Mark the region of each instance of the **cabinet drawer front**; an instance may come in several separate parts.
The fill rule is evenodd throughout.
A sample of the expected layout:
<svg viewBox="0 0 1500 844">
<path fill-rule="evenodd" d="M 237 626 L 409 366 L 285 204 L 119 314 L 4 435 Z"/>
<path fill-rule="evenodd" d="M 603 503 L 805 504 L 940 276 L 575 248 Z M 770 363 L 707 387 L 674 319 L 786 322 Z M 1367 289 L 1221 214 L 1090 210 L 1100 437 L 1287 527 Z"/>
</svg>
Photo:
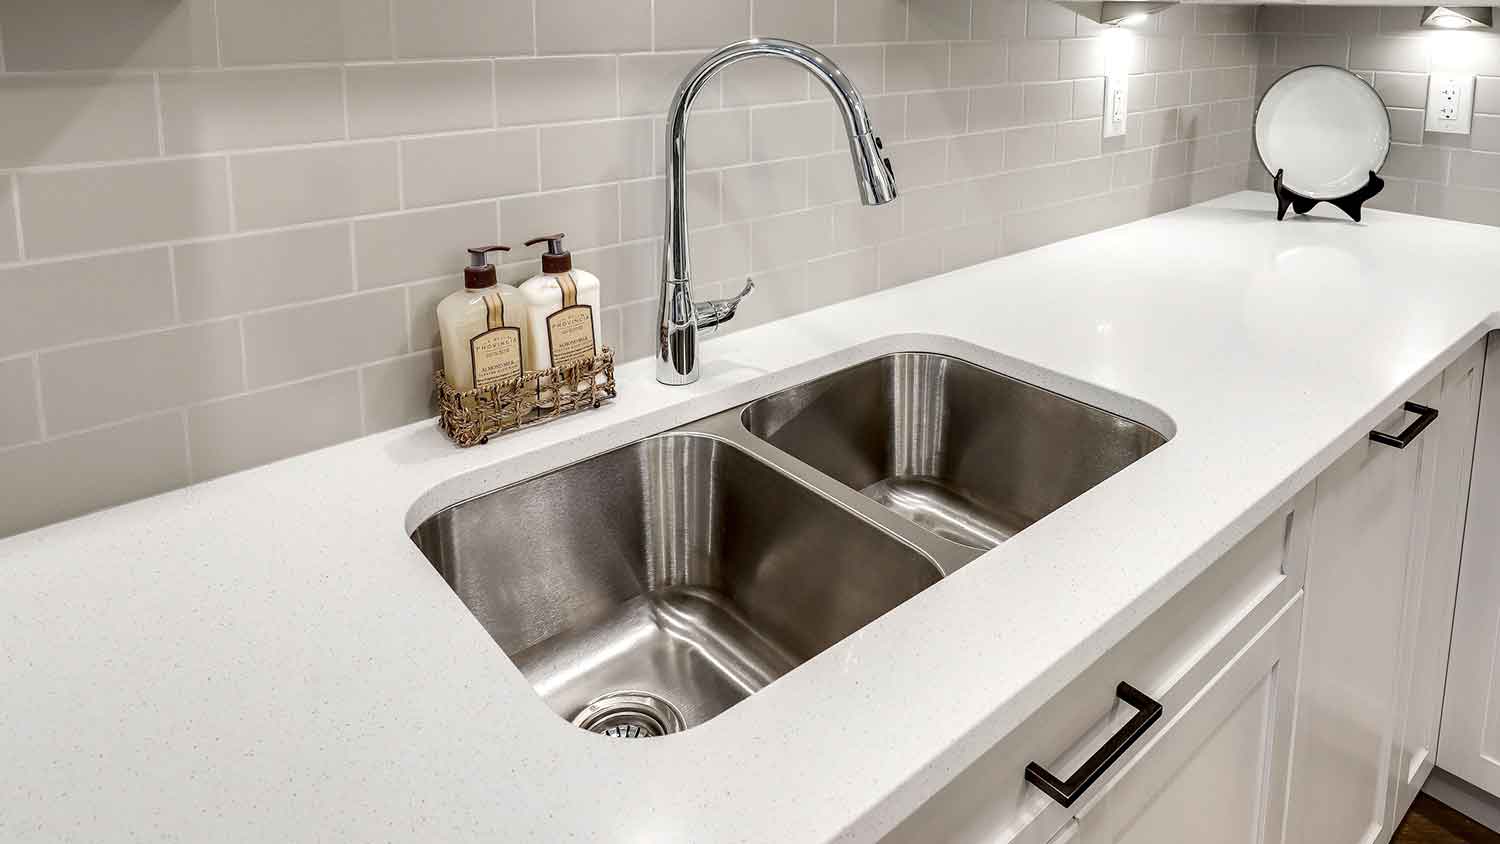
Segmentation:
<svg viewBox="0 0 1500 844">
<path fill-rule="evenodd" d="M 1116 698 L 1118 684 L 1125 681 L 1163 704 L 1168 722 L 1302 589 L 1312 506 L 1310 488 L 1278 510 L 1024 723 L 970 765 L 887 836 L 889 842 L 980 841 L 1013 844 L 1046 844 L 1074 814 L 1025 781 L 1024 770 L 1033 761 L 1066 780 L 1137 712 Z M 1093 791 L 1129 762 L 1160 728 L 1159 724 L 1113 763 Z"/>
<path fill-rule="evenodd" d="M 1159 844 L 1163 842 L 1193 842 L 1197 844 L 1262 844 L 1279 841 L 1285 778 L 1290 756 L 1303 598 L 1299 594 L 1219 671 L 1136 756 L 1078 812 L 1076 844 Z"/>
</svg>

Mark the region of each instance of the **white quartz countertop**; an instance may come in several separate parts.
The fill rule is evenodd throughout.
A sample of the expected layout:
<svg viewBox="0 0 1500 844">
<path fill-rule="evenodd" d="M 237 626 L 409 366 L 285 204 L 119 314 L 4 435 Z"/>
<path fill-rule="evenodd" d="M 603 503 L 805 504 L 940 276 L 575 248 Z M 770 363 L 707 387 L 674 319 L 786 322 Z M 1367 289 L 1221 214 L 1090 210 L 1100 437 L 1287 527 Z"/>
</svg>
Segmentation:
<svg viewBox="0 0 1500 844">
<path fill-rule="evenodd" d="M 718 338 L 705 344 L 706 377 L 691 388 L 657 386 L 649 359 L 619 369 L 620 398 L 603 409 L 460 452 L 429 421 L 0 541 L 0 841 L 810 841 L 876 838 L 1041 705 L 1489 328 L 1500 326 L 1500 229 L 1369 210 L 1363 226 L 1329 216 L 1275 222 L 1271 196 L 1243 193 Z M 445 505 L 895 349 L 948 352 L 1143 420 L 1173 436 L 1164 447 L 706 724 L 664 740 L 611 741 L 579 731 L 552 713 L 406 536 L 417 523 Z"/>
</svg>

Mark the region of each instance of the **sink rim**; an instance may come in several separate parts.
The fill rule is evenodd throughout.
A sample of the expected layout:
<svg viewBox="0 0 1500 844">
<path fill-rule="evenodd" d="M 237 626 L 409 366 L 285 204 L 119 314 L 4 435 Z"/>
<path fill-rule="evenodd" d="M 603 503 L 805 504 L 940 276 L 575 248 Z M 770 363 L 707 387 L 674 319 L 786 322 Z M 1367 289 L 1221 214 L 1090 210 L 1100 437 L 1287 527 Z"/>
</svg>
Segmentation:
<svg viewBox="0 0 1500 844">
<path fill-rule="evenodd" d="M 494 459 L 445 478 L 428 486 L 405 510 L 402 531 L 408 538 L 423 522 L 451 506 L 649 438 L 691 427 L 715 417 L 739 413 L 744 407 L 769 396 L 876 359 L 902 353 L 931 354 L 952 357 L 1028 385 L 1141 424 L 1160 434 L 1165 441 L 1152 455 L 1172 447 L 1180 431 L 1175 418 L 1153 402 L 1084 379 L 951 336 L 928 333 L 896 333 L 866 342 L 715 391 L 717 409 L 693 413 L 686 421 L 676 404 L 633 418 L 630 425 L 613 426 L 620 433 L 585 456 L 571 457 L 567 440 L 557 440 L 530 450 L 504 452 L 504 446 L 524 442 L 526 433 L 538 437 L 554 425 L 517 434 L 520 438 L 489 443 Z M 530 461 L 542 464 L 535 468 L 515 470 Z M 499 481 L 487 477 L 497 474 L 504 476 Z M 626 433 L 643 428 L 649 433 Z"/>
<path fill-rule="evenodd" d="M 945 357 L 988 373 L 1142 426 L 1163 438 L 1160 446 L 1124 467 L 1116 476 L 1170 448 L 1179 432 L 1173 418 L 1155 405 L 1127 394 L 952 338 L 935 335 L 890 335 L 808 363 L 809 373 L 801 376 L 804 366 L 782 371 L 776 387 L 756 389 L 756 394 L 695 419 L 640 436 L 498 483 L 473 483 L 487 471 L 481 468 L 449 479 L 428 489 L 407 510 L 404 532 L 409 542 L 420 527 L 440 514 L 475 499 L 531 481 L 653 439 L 687 435 L 707 437 L 724 442 L 907 545 L 935 565 L 944 580 L 964 566 L 1004 546 L 974 548 L 934 534 L 750 431 L 742 416 L 754 404 L 809 383 L 890 357 L 913 354 Z M 417 557 L 441 581 L 441 576 L 412 541 L 411 546 Z M 567 442 L 558 442 L 544 453 L 566 453 Z M 454 591 L 443 585 L 469 616 L 473 616 Z M 478 486 L 455 496 L 444 495 L 449 490 Z M 1060 510 L 1089 494 L 1090 489 L 1070 500 Z M 1063 391 L 1066 386 L 1091 398 Z M 1097 486 L 1109 484 L 1113 475 Z"/>
<path fill-rule="evenodd" d="M 1176 435 L 1176 427 L 1169 416 L 1161 414 L 1165 425 L 1161 426 L 1136 418 L 1125 413 L 1072 395 L 949 352 L 914 349 L 904 349 L 880 353 L 824 373 L 803 379 L 741 404 L 734 409 L 746 431 L 758 438 L 764 438 L 752 430 L 746 419 L 754 406 L 813 383 L 851 372 L 858 368 L 891 358 L 911 356 L 935 357 L 976 368 L 990 375 L 1044 392 L 1055 398 L 1101 412 L 1142 427 L 1162 438 L 1161 448 L 1172 442 Z M 1137 401 L 1116 393 L 1111 393 L 1123 399 Z M 1152 407 L 1143 403 L 1142 407 Z"/>
<path fill-rule="evenodd" d="M 568 442 L 559 440 L 533 452 L 508 455 L 430 487 L 406 511 L 407 538 L 426 521 L 455 506 L 654 439 L 672 436 L 697 436 L 721 441 L 909 547 L 937 569 L 940 579 L 809 658 L 727 710 L 690 728 L 671 734 L 673 746 L 712 739 L 719 729 L 732 729 L 765 701 L 766 693 L 790 677 L 804 676 L 810 664 L 822 664 L 853 644 L 863 632 L 876 625 L 898 623 L 901 609 L 938 588 L 958 569 L 1001 548 L 977 549 L 962 545 L 932 533 L 755 435 L 741 420 L 748 406 L 795 387 L 891 356 L 918 354 L 945 357 L 1142 426 L 1162 437 L 1162 445 L 1124 468 L 1131 468 L 1170 446 L 1179 431 L 1172 417 L 1153 404 L 1130 395 L 953 338 L 920 334 L 886 336 L 782 371 L 770 380 L 755 379 L 722 392 L 722 408 L 684 423 L 672 424 L 669 407 L 656 417 L 670 420 L 660 430 L 615 442 L 592 452 L 497 482 L 482 480 L 503 464 L 515 465 L 526 456 L 567 454 Z M 413 542 L 409 547 L 426 572 L 437 580 L 456 611 L 498 652 L 502 666 L 527 693 L 526 698 L 550 716 L 546 720 L 563 740 L 588 742 L 596 748 L 603 737 L 577 728 L 552 710 L 511 657 L 493 641 L 477 617 Z M 612 752 L 643 752 L 630 745 L 661 746 L 660 742 L 609 741 Z M 754 389 L 754 396 L 739 397 L 747 389 Z"/>
</svg>

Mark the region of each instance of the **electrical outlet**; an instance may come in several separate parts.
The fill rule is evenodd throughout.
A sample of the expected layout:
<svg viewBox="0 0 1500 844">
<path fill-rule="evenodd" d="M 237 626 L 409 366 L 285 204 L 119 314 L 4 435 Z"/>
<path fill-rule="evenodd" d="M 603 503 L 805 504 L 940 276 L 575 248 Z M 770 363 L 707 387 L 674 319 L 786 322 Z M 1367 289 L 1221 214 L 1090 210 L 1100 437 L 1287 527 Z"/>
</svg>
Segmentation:
<svg viewBox="0 0 1500 844">
<path fill-rule="evenodd" d="M 1105 77 L 1104 111 L 1102 136 L 1106 138 L 1122 136 L 1126 134 L 1126 129 L 1128 110 L 1128 77 L 1124 74 L 1111 74 Z"/>
<path fill-rule="evenodd" d="M 1429 88 L 1426 106 L 1425 129 L 1430 132 L 1457 134 L 1469 134 L 1471 130 L 1475 84 L 1475 75 L 1440 73 L 1434 73 L 1429 76 Z"/>
</svg>

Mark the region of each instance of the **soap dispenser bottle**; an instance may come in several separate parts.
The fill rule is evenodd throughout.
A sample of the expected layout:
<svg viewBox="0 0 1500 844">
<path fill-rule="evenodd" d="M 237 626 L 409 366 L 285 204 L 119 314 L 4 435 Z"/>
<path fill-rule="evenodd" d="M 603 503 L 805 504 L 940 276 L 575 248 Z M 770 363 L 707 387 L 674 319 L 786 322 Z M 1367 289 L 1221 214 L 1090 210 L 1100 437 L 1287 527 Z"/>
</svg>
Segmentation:
<svg viewBox="0 0 1500 844">
<path fill-rule="evenodd" d="M 571 254 L 563 248 L 563 233 L 528 240 L 527 247 L 546 242 L 548 250 L 542 257 L 542 273 L 524 282 L 519 288 L 527 306 L 530 353 L 528 359 L 539 369 L 569 365 L 597 356 L 600 347 L 601 329 L 600 281 L 593 274 L 573 267 Z"/>
<path fill-rule="evenodd" d="M 445 377 L 457 391 L 502 384 L 520 377 L 530 363 L 526 304 L 520 292 L 512 286 L 498 284 L 496 269 L 488 260 L 488 254 L 499 251 L 509 251 L 509 247 L 494 245 L 469 249 L 469 265 L 464 271 L 464 289 L 446 296 L 437 307 Z"/>
</svg>

